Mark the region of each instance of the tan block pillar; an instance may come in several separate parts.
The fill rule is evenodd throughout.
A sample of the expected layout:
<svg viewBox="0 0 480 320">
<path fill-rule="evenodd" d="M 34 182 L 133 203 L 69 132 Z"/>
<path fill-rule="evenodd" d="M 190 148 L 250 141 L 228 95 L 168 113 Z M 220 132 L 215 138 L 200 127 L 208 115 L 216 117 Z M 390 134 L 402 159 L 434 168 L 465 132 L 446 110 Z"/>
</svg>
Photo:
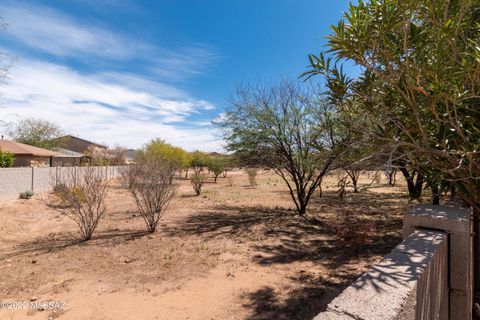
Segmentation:
<svg viewBox="0 0 480 320">
<path fill-rule="evenodd" d="M 417 228 L 424 228 L 443 231 L 449 235 L 449 290 L 450 320 L 468 320 L 472 319 L 473 285 L 473 232 L 471 220 L 471 213 L 469 209 L 450 206 L 420 205 L 409 210 L 404 216 L 403 237 L 405 238 Z"/>
</svg>

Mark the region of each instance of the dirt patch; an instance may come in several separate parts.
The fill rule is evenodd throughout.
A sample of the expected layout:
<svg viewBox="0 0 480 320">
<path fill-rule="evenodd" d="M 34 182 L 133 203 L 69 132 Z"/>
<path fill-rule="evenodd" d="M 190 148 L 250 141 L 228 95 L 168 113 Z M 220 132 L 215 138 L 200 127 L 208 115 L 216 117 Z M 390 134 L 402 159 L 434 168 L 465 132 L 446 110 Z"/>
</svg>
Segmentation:
<svg viewBox="0 0 480 320">
<path fill-rule="evenodd" d="M 241 172 L 231 172 L 229 178 L 219 178 L 217 183 L 207 183 L 201 196 L 195 197 L 188 181 L 182 180 L 182 186 L 155 234 L 147 234 L 143 223 L 127 193 L 114 184 L 110 189 L 108 212 L 91 241 L 79 243 L 74 222 L 34 199 L 0 203 L 0 295 L 3 301 L 65 301 L 64 309 L 39 309 L 0 310 L 0 318 L 11 319 L 262 319 L 309 319 L 322 311 L 330 300 L 400 241 L 401 218 L 407 204 L 404 188 L 382 186 L 357 194 L 350 193 L 341 201 L 336 195 L 334 178 L 326 180 L 323 197 L 314 196 L 307 219 L 296 216 L 287 191 L 280 179 L 272 173 L 263 171 L 257 176 L 258 184 L 256 188 L 249 187 L 246 175 Z M 339 243 L 331 226 L 340 211 L 354 215 L 359 227 L 364 224 L 375 225 L 375 232 L 363 246 Z M 361 183 L 369 183 L 365 176 Z"/>
</svg>

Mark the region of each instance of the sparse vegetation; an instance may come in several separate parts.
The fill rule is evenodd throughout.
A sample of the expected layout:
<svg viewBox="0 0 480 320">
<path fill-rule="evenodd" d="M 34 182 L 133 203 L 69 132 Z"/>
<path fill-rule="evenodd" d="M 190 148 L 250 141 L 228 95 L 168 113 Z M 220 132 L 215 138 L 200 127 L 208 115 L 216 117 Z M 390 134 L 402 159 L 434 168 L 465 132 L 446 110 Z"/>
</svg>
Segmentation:
<svg viewBox="0 0 480 320">
<path fill-rule="evenodd" d="M 257 181 L 256 179 L 258 170 L 255 168 L 248 168 L 244 171 L 246 171 L 248 178 L 249 183 L 251 187 L 255 187 L 257 185 Z"/>
<path fill-rule="evenodd" d="M 132 62 L 132 67 L 158 62 L 159 68 L 146 65 L 136 72 L 120 66 L 111 72 L 74 72 L 76 55 L 64 55 L 68 67 L 55 69 L 52 61 L 48 70 L 60 70 L 74 81 L 90 75 L 89 89 L 60 90 L 60 101 L 109 109 L 107 115 L 140 113 L 138 119 L 159 119 L 161 133 L 181 120 L 193 124 L 200 136 L 179 147 L 157 137 L 138 150 L 134 164 L 123 168 L 118 181 L 108 181 L 92 166 L 56 178 L 46 206 L 38 203 L 37 196 L 29 201 L 13 201 L 0 209 L 0 228 L 2 235 L 0 274 L 3 295 L 13 301 L 23 301 L 25 294 L 38 293 L 45 297 L 71 297 L 81 292 L 84 300 L 69 307 L 103 299 L 101 312 L 113 312 L 111 306 L 123 301 L 148 301 L 151 314 L 175 313 L 172 319 L 188 318 L 187 311 L 202 311 L 194 316 L 219 320 L 234 314 L 240 319 L 310 319 L 329 304 L 333 297 L 401 241 L 402 215 L 412 202 L 430 200 L 435 206 L 449 200 L 469 208 L 472 215 L 474 301 L 468 301 L 480 309 L 480 111 L 480 0 L 445 1 L 417 0 L 371 1 L 359 0 L 351 4 L 340 21 L 331 27 L 323 53 L 308 55 L 310 67 L 297 79 L 239 85 L 225 110 L 212 110 L 213 104 L 182 90 L 177 90 L 175 72 L 196 75 L 217 58 L 206 45 L 185 46 L 192 54 L 182 55 L 152 46 L 150 52 L 165 53 L 162 59 L 130 54 L 116 62 Z M 50 121 L 28 118 L 16 122 L 7 134 L 17 141 L 42 148 L 57 149 L 63 145 L 61 127 Z M 193 144 L 207 137 L 205 115 L 220 114 L 214 123 L 222 132 L 227 153 L 190 151 Z M 92 147 L 84 153 L 94 165 L 124 164 L 126 149 L 119 147 L 112 149 Z M 152 81 L 137 81 L 137 73 L 164 75 L 167 82 L 155 86 Z M 0 151 L 0 169 L 14 165 L 14 154 Z M 82 240 L 93 240 L 78 246 L 71 241 L 73 225 L 67 217 L 76 223 Z M 133 72 L 112 85 L 103 84 L 119 71 Z M 0 51 L 0 84 L 9 70 Z M 49 172 L 49 168 L 32 171 L 32 182 L 11 194 L 36 186 L 33 173 Z M 20 192 L 19 199 L 32 199 L 33 191 Z M 164 305 L 184 302 L 179 297 L 187 299 L 194 305 Z M 359 67 L 347 75 L 343 65 Z M 214 282 L 216 290 L 203 290 Z M 135 313 L 144 306 L 131 306 Z M 118 99 L 103 99 L 117 93 Z M 124 140 L 129 145 L 135 134 Z M 175 215 L 162 219 L 170 210 Z M 220 305 L 214 313 L 207 309 Z M 92 90 L 91 97 L 80 95 Z"/>
<path fill-rule="evenodd" d="M 22 199 L 27 200 L 32 198 L 34 194 L 32 191 L 28 190 L 27 191 L 21 192 L 19 196 L 19 199 Z"/>
<path fill-rule="evenodd" d="M 397 188 L 384 186 L 385 177 L 375 190 L 375 198 L 368 193 L 349 194 L 349 201 L 340 201 L 335 193 L 337 180 L 334 175 L 324 176 L 324 198 L 314 195 L 308 219 L 298 219 L 287 188 L 272 170 L 263 170 L 256 176 L 262 191 L 244 187 L 248 177 L 244 170 L 232 170 L 228 177 L 235 180 L 234 187 L 226 187 L 229 178 L 203 185 L 202 196 L 193 198 L 190 181 L 183 179 L 173 180 L 182 184 L 157 226 L 157 233 L 146 235 L 145 222 L 128 190 L 113 181 L 108 185 L 108 196 L 105 203 L 108 209 L 89 241 L 79 245 L 73 237 L 78 227 L 54 208 L 44 205 L 36 199 L 3 203 L 0 212 L 0 229 L 10 240 L 4 243 L 0 255 L 0 282 L 5 283 L 3 290 L 14 296 L 25 296 L 25 288 L 47 295 L 64 294 L 74 298 L 88 290 L 91 294 L 83 297 L 85 305 L 93 305 L 105 291 L 105 282 L 116 286 L 102 302 L 109 308 L 101 309 L 99 315 L 108 319 L 118 298 L 137 299 L 140 295 L 147 304 L 153 303 L 158 311 L 171 308 L 171 319 L 184 319 L 186 312 L 178 296 L 192 297 L 187 312 L 193 314 L 200 306 L 209 312 L 207 318 L 228 319 L 233 309 L 240 320 L 251 318 L 253 312 L 258 319 L 278 318 L 297 320 L 310 318 L 322 310 L 330 300 L 323 290 L 327 284 L 335 295 L 400 242 L 401 218 L 408 201 L 401 193 L 406 192 L 405 181 L 400 176 Z M 262 293 L 264 285 L 271 287 L 273 292 L 282 292 L 277 302 L 261 308 L 250 308 L 251 303 L 262 304 L 272 301 Z M 199 284 L 213 284 L 222 291 L 204 295 L 204 291 L 191 290 Z M 70 311 L 88 318 L 89 313 L 75 305 L 68 305 Z M 58 275 L 75 276 L 74 286 L 70 281 L 58 283 Z M 353 223 L 343 223 L 340 214 L 348 211 Z M 366 238 L 364 228 L 370 225 L 376 226 L 372 234 Z M 302 314 L 291 314 L 290 300 Z M 152 296 L 152 292 L 162 292 L 162 301 Z M 369 181 L 364 174 L 360 179 L 360 186 Z M 145 307 L 145 315 L 154 314 L 152 310 Z M 240 300 L 238 296 L 242 289 L 247 293 Z M 226 300 L 218 306 L 218 295 Z M 318 299 L 312 299 L 311 291 L 317 293 Z M 175 290 L 162 291 L 171 285 Z M 58 192 L 65 187 L 59 183 Z M 139 291 L 130 289 L 138 286 Z"/>
<path fill-rule="evenodd" d="M 165 214 L 169 204 L 175 195 L 179 186 L 178 183 L 172 182 L 175 174 L 175 168 L 170 162 L 166 162 L 161 158 L 153 156 L 144 158 L 135 165 L 130 166 L 122 172 L 123 177 L 121 180 L 124 186 L 130 193 L 133 198 L 140 213 L 147 226 L 147 230 L 151 233 L 155 233 L 160 218 Z"/>
<path fill-rule="evenodd" d="M 74 171 L 70 171 L 64 179 L 62 183 L 60 183 L 55 187 L 52 196 L 54 197 L 52 209 L 53 208 L 73 220 L 78 226 L 83 241 L 90 240 L 95 230 L 107 211 L 106 201 L 109 181 L 102 179 L 103 178 L 95 167 L 86 167 L 80 172 Z"/>
<path fill-rule="evenodd" d="M 190 177 L 190 181 L 192 185 L 194 191 L 196 195 L 197 196 L 199 196 L 201 194 L 202 188 L 207 179 L 207 176 L 202 172 L 195 170 Z"/>
</svg>

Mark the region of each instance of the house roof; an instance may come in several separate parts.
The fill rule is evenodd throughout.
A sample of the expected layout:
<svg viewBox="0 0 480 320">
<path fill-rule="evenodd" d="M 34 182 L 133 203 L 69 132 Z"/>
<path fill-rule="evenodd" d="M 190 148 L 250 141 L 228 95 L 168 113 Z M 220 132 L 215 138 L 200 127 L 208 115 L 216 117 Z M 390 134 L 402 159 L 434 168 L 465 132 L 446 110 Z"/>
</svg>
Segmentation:
<svg viewBox="0 0 480 320">
<path fill-rule="evenodd" d="M 66 142 L 68 142 L 68 140 L 78 140 L 89 144 L 92 145 L 102 148 L 107 148 L 107 146 L 100 144 L 84 139 L 71 135 L 65 135 L 67 136 L 63 136 L 52 140 L 59 140 L 61 139 L 65 141 Z"/>
<path fill-rule="evenodd" d="M 135 160 L 136 154 L 136 150 L 132 149 L 128 149 L 126 152 L 125 156 L 125 160 L 131 161 Z"/>
<path fill-rule="evenodd" d="M 8 140 L 0 140 L 0 150 L 18 155 L 28 155 L 42 157 L 61 157 L 61 154 L 53 151 L 17 142 Z"/>
<path fill-rule="evenodd" d="M 57 148 L 56 150 L 61 153 L 59 156 L 59 157 L 70 158 L 77 158 L 88 157 L 81 153 L 66 149 L 62 148 Z"/>
</svg>

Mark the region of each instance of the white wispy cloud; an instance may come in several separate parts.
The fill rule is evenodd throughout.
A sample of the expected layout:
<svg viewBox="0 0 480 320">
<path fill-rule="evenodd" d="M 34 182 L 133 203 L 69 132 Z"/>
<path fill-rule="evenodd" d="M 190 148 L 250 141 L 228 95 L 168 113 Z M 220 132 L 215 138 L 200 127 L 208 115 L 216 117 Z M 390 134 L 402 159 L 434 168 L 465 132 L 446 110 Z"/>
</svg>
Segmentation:
<svg viewBox="0 0 480 320">
<path fill-rule="evenodd" d="M 198 120 L 201 112 L 215 107 L 206 100 L 192 98 L 186 93 L 171 86 L 154 82 L 137 75 L 121 75 L 114 73 L 104 72 L 89 74 L 81 74 L 67 67 L 35 60 L 19 58 L 15 67 L 11 72 L 9 84 L 0 86 L 0 95 L 4 108 L 0 109 L 0 119 L 13 120 L 27 116 L 55 121 L 67 132 L 95 141 L 110 144 L 119 144 L 131 147 L 138 147 L 152 138 L 159 137 L 190 150 L 200 149 L 205 150 L 221 150 L 221 142 L 210 126 L 204 126 L 206 119 Z"/>
<path fill-rule="evenodd" d="M 213 65 L 220 57 L 212 46 L 199 43 L 184 44 L 177 48 L 168 48 L 156 45 L 139 40 L 138 36 L 118 33 L 103 24 L 101 26 L 92 21 L 79 20 L 73 16 L 46 6 L 7 1 L 2 4 L 1 16 L 10 24 L 4 32 L 5 37 L 32 50 L 46 53 L 57 57 L 77 59 L 81 61 L 110 63 L 114 64 L 120 61 L 137 61 L 140 69 L 143 65 L 144 72 L 148 72 L 176 81 L 185 79 L 191 76 L 197 75 Z"/>
<path fill-rule="evenodd" d="M 93 141 L 112 145 L 119 144 L 129 147 L 139 147 L 152 138 L 159 137 L 190 150 L 198 149 L 216 151 L 221 150 L 221 142 L 209 122 L 201 113 L 216 108 L 210 102 L 194 97 L 177 86 L 178 82 L 206 72 L 220 58 L 214 47 L 199 43 L 188 43 L 176 48 L 167 48 L 143 41 L 132 35 L 117 32 L 103 23 L 99 24 L 94 21 L 84 20 L 43 5 L 14 1 L 0 0 L 2 18 L 11 23 L 1 34 L 8 41 L 1 41 L 4 51 L 17 58 L 6 85 L 0 84 L 0 121 L 13 121 L 19 118 L 32 117 L 57 122 L 67 133 L 77 135 Z M 76 64 L 62 65 L 66 61 L 73 61 L 90 67 L 90 72 L 74 70 Z M 130 72 L 132 64 L 137 67 Z"/>
<path fill-rule="evenodd" d="M 2 9 L 2 15 L 10 24 L 6 32 L 6 36 L 17 40 L 23 44 L 46 52 L 54 55 L 66 57 L 69 56 L 81 57 L 87 55 L 108 56 L 111 58 L 129 58 L 133 53 L 133 48 L 120 37 L 115 34 L 102 29 L 91 26 L 84 26 L 77 22 L 70 16 L 44 6 L 30 5 L 26 6 L 6 4 Z"/>
</svg>

